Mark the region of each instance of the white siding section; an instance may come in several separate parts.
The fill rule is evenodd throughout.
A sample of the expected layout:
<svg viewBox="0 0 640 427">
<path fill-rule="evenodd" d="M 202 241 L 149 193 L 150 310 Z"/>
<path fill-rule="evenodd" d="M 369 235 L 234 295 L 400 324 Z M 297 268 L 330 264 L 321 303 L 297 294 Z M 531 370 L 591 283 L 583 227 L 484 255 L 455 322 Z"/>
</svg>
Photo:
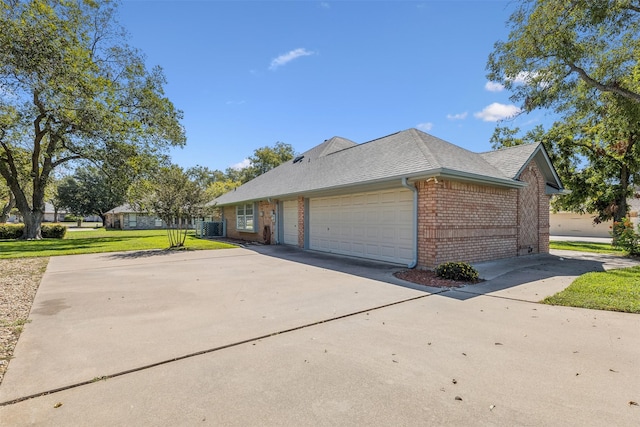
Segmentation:
<svg viewBox="0 0 640 427">
<path fill-rule="evenodd" d="M 294 245 L 298 245 L 298 200 L 283 201 L 283 236 L 284 244 Z"/>
<path fill-rule="evenodd" d="M 310 236 L 309 249 L 398 263 L 409 263 L 413 257 L 412 223 L 413 219 L 413 195 L 410 190 L 399 189 L 311 199 L 309 218 Z"/>
</svg>

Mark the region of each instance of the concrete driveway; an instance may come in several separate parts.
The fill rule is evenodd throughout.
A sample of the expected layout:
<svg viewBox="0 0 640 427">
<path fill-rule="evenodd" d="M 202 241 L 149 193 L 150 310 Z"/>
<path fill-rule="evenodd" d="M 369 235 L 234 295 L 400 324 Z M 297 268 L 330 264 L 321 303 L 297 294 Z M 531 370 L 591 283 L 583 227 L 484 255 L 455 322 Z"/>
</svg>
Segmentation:
<svg viewBox="0 0 640 427">
<path fill-rule="evenodd" d="M 0 425 L 137 425 L 559 425 L 637 425 L 640 421 L 640 396 L 640 319 L 638 315 L 539 305 L 534 302 L 565 287 L 581 272 L 628 265 L 619 258 L 566 252 L 477 265 L 487 282 L 455 290 L 410 286 L 392 277 L 394 267 L 277 247 L 178 253 L 151 252 L 52 257 L 26 326 L 0 389 Z"/>
</svg>

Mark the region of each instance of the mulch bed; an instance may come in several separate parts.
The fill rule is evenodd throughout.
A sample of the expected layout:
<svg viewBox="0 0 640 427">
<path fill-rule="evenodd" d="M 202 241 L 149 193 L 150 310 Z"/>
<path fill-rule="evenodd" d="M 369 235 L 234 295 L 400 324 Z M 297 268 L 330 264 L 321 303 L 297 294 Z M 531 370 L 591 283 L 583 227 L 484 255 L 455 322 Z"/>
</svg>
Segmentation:
<svg viewBox="0 0 640 427">
<path fill-rule="evenodd" d="M 467 282 L 461 282 L 440 278 L 433 271 L 425 270 L 412 269 L 410 270 L 405 270 L 394 273 L 394 276 L 400 279 L 414 283 L 426 286 L 442 288 L 458 288 L 470 284 Z"/>
<path fill-rule="evenodd" d="M 41 258 L 0 259 L 0 383 L 1 383 L 23 327 L 28 321 L 30 310 L 42 277 L 46 268 L 49 258 Z"/>
</svg>

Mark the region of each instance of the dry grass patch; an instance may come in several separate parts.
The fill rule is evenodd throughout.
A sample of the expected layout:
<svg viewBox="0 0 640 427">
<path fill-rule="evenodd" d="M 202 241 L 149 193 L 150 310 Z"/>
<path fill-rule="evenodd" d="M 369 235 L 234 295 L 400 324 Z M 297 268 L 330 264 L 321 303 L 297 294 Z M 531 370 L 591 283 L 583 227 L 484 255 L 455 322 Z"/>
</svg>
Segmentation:
<svg viewBox="0 0 640 427">
<path fill-rule="evenodd" d="M 18 259 L 0 259 L 0 383 L 1 383 L 19 337 L 24 325 L 28 322 L 28 318 L 33 301 L 49 260 L 49 258 L 20 258 Z"/>
</svg>

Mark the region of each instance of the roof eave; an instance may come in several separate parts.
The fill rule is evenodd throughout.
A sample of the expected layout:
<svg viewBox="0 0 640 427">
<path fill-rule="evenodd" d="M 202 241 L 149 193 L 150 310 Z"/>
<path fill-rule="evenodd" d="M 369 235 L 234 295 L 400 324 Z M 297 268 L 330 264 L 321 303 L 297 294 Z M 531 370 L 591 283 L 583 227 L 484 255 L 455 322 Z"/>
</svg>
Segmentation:
<svg viewBox="0 0 640 427">
<path fill-rule="evenodd" d="M 553 178 L 553 186 L 547 183 L 547 187 L 557 187 L 553 193 L 549 193 L 547 190 L 547 194 L 570 194 L 568 193 L 564 193 L 565 189 L 563 188 L 562 183 L 545 148 L 542 143 L 538 143 L 538 145 L 514 177 L 519 177 L 526 167 L 539 153 L 543 156 L 545 161 L 548 165 L 550 171 Z"/>
<path fill-rule="evenodd" d="M 241 200 L 237 200 L 224 203 L 214 203 L 218 207 L 231 206 L 240 203 L 250 203 L 270 198 L 279 200 L 301 196 L 312 196 L 320 194 L 352 188 L 371 187 L 388 183 L 399 182 L 406 177 L 409 181 L 414 182 L 431 178 L 445 178 L 464 181 L 469 181 L 474 183 L 512 188 L 521 188 L 526 186 L 527 184 L 523 182 L 506 178 L 492 177 L 443 168 L 439 168 L 418 173 L 397 175 L 380 179 L 320 188 L 289 193 L 275 194 L 256 198 Z"/>
<path fill-rule="evenodd" d="M 568 189 L 562 188 L 556 188 L 548 184 L 546 184 L 545 194 L 550 195 L 568 195 L 572 193 L 572 191 Z"/>
<path fill-rule="evenodd" d="M 527 186 L 526 183 L 514 179 L 494 177 L 482 175 L 443 168 L 438 170 L 438 174 L 426 176 L 426 178 L 433 177 L 440 177 L 454 179 L 495 186 L 502 186 L 512 188 L 521 188 Z"/>
</svg>

